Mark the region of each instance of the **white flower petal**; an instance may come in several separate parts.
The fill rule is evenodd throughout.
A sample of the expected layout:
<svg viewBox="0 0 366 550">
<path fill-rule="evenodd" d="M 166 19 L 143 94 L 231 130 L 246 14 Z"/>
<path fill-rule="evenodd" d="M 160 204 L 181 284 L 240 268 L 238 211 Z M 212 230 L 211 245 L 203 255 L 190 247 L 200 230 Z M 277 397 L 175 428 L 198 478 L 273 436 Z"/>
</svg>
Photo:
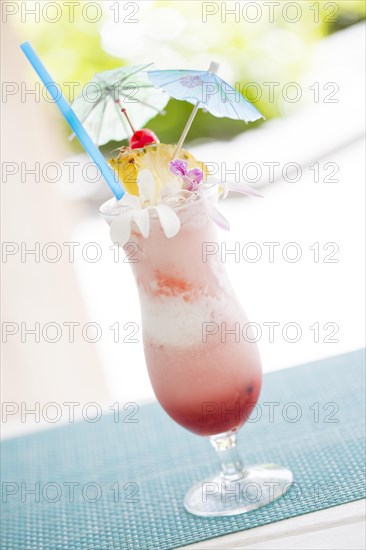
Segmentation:
<svg viewBox="0 0 366 550">
<path fill-rule="evenodd" d="M 215 205 L 209 200 L 205 200 L 205 204 L 207 212 L 207 213 L 212 220 L 213 221 L 220 227 L 225 230 L 230 230 L 230 226 L 229 222 L 223 215 Z"/>
<path fill-rule="evenodd" d="M 130 195 L 130 194 L 126 192 L 120 200 L 119 203 L 125 206 L 130 206 L 134 208 L 141 208 L 140 204 L 139 199 L 138 197 L 134 195 Z"/>
<path fill-rule="evenodd" d="M 131 231 L 131 219 L 133 211 L 131 209 L 119 215 L 117 218 L 112 221 L 110 229 L 110 234 L 112 242 L 117 244 L 122 247 L 127 243 L 130 237 Z"/>
<path fill-rule="evenodd" d="M 161 191 L 161 198 L 164 199 L 179 192 L 180 191 L 182 186 L 177 182 L 171 182 L 165 185 L 164 185 Z"/>
<path fill-rule="evenodd" d="M 226 198 L 229 192 L 229 188 L 228 187 L 225 183 L 221 183 L 220 186 L 222 189 L 222 191 L 221 198 L 224 199 Z"/>
<path fill-rule="evenodd" d="M 246 194 L 244 195 L 259 197 L 263 198 L 263 195 L 260 193 L 255 189 L 247 185 L 240 183 L 225 182 L 224 184 L 226 188 L 226 189 L 231 191 Z"/>
<path fill-rule="evenodd" d="M 137 210 L 133 212 L 133 218 L 141 233 L 144 238 L 147 238 L 149 234 L 150 228 L 150 222 L 149 209 L 146 208 L 144 209 Z"/>
<path fill-rule="evenodd" d="M 175 236 L 179 231 L 181 223 L 179 218 L 175 212 L 171 208 L 165 204 L 161 204 L 155 207 L 158 214 L 160 220 L 161 226 L 167 238 L 171 238 Z"/>
<path fill-rule="evenodd" d="M 153 201 L 155 193 L 155 182 L 151 171 L 147 169 L 144 169 L 138 172 L 138 182 L 139 194 L 142 199 L 149 201 Z"/>
<path fill-rule="evenodd" d="M 212 200 L 210 201 L 216 203 L 218 199 L 222 192 L 222 185 L 219 179 L 210 176 L 205 183 L 201 183 L 198 187 L 197 192 L 205 199 Z"/>
<path fill-rule="evenodd" d="M 250 196 L 254 196 L 263 198 L 262 194 L 252 187 L 242 183 L 236 183 L 228 181 L 222 182 L 217 177 L 209 176 L 207 180 L 208 183 L 215 184 L 219 187 L 222 187 L 224 191 L 221 197 L 225 199 L 229 191 L 231 191 L 245 194 Z"/>
</svg>

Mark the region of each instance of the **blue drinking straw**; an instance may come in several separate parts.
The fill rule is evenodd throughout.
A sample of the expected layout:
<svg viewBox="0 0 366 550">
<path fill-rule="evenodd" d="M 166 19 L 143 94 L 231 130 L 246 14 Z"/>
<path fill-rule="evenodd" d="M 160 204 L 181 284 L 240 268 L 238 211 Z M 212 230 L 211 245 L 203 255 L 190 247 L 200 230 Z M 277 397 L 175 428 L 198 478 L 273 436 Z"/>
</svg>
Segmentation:
<svg viewBox="0 0 366 550">
<path fill-rule="evenodd" d="M 114 173 L 95 144 L 93 142 L 88 134 L 82 125 L 80 121 L 54 81 L 30 44 L 25 41 L 20 47 L 54 100 L 56 104 L 87 153 L 99 169 L 118 201 L 123 196 L 124 192 L 120 184 L 116 179 Z"/>
</svg>

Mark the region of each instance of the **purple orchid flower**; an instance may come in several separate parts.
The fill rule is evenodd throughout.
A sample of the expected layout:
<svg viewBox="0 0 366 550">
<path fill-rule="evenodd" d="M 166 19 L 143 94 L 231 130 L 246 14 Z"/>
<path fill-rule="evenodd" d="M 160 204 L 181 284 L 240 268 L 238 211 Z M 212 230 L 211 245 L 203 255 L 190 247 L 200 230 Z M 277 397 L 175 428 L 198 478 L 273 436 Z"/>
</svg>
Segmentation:
<svg viewBox="0 0 366 550">
<path fill-rule="evenodd" d="M 189 162 L 178 159 L 170 162 L 170 171 L 174 174 L 183 178 L 184 184 L 184 189 L 187 189 L 189 191 L 195 191 L 198 189 L 198 185 L 202 182 L 203 178 L 203 173 L 198 167 L 187 171 L 188 163 Z"/>
</svg>

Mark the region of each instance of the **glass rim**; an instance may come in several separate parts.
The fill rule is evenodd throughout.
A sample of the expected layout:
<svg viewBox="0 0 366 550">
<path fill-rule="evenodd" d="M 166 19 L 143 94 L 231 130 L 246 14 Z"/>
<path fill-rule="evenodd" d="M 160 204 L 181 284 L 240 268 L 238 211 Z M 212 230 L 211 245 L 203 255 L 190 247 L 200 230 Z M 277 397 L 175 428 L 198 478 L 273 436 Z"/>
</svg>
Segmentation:
<svg viewBox="0 0 366 550">
<path fill-rule="evenodd" d="M 132 205 L 122 204 L 114 197 L 106 201 L 100 206 L 98 210 L 100 214 L 104 217 L 115 217 L 133 208 Z M 179 201 L 179 192 L 175 195 L 171 195 L 171 198 L 177 197 L 177 204 L 169 204 L 169 202 L 164 202 L 159 204 L 166 204 L 175 211 L 179 211 L 187 207 L 192 204 L 202 200 L 202 195 L 198 193 L 194 192 L 190 192 L 187 190 L 181 189 L 181 191 L 185 191 L 191 195 L 185 200 Z M 206 186 L 204 190 L 204 195 L 209 193 L 218 185 L 215 183 L 211 183 Z M 149 209 L 151 214 L 155 206 L 152 206 L 147 208 Z"/>
</svg>

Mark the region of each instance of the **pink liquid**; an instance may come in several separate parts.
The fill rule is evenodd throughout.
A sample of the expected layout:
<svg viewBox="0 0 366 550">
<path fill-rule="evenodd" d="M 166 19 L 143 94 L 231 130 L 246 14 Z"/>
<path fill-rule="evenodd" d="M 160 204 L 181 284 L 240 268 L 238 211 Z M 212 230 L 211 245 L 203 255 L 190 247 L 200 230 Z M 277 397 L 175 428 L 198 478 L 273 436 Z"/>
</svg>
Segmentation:
<svg viewBox="0 0 366 550">
<path fill-rule="evenodd" d="M 182 222 L 180 231 L 176 237 L 167 240 L 157 219 L 151 219 L 150 237 L 143 239 L 136 229 L 130 238 L 140 246 L 136 263 L 131 263 L 139 290 L 143 324 L 143 336 L 146 361 L 150 378 L 157 398 L 167 413 L 179 424 L 200 435 L 212 435 L 239 428 L 245 421 L 258 400 L 262 378 L 259 354 L 256 344 L 233 334 L 226 334 L 222 327 L 233 331 L 236 322 L 241 328 L 249 321 L 234 294 L 218 254 L 207 256 L 207 262 L 203 261 L 203 243 L 218 243 L 216 229 L 212 221 L 205 215 L 203 201 L 198 199 L 186 207 L 176 210 Z M 211 336 L 207 331 L 216 332 Z"/>
</svg>

